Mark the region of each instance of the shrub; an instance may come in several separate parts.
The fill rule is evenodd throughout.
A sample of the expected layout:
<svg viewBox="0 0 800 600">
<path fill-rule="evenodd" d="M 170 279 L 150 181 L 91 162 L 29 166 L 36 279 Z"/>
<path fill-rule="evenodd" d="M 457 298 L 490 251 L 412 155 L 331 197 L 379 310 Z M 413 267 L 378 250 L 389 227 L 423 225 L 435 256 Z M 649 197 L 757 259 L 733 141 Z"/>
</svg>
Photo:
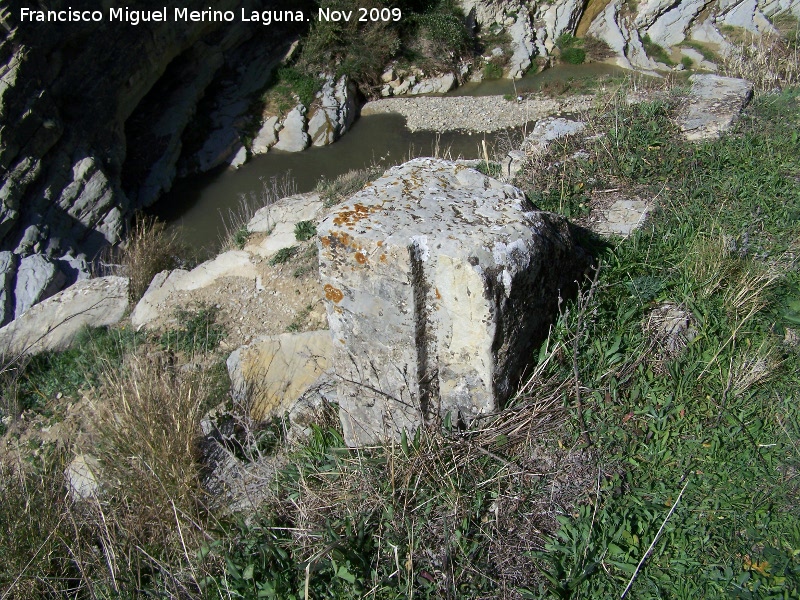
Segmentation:
<svg viewBox="0 0 800 600">
<path fill-rule="evenodd" d="M 183 266 L 184 258 L 188 253 L 187 246 L 180 241 L 178 228 L 167 229 L 166 224 L 153 218 L 140 215 L 135 220 L 124 243 L 120 246 L 109 251 L 107 260 L 120 266 L 122 274 L 130 278 L 129 292 L 131 300 L 134 304 L 143 296 L 154 276 L 162 271 Z"/>
<path fill-rule="evenodd" d="M 503 68 L 491 60 L 484 65 L 483 73 L 484 79 L 490 80 L 493 79 L 500 79 L 503 75 Z"/>
<path fill-rule="evenodd" d="M 565 62 L 572 64 L 581 64 L 585 61 L 586 57 L 586 52 L 581 48 L 570 47 L 562 50 L 561 55 L 561 59 Z"/>
</svg>

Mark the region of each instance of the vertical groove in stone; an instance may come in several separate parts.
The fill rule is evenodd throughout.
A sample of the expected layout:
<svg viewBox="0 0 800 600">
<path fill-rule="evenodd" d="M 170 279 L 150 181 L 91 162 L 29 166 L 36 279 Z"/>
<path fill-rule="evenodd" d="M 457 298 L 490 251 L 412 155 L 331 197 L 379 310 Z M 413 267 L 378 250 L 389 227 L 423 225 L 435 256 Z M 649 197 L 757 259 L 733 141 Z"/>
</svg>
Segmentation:
<svg viewBox="0 0 800 600">
<path fill-rule="evenodd" d="M 415 340 L 417 360 L 417 393 L 419 401 L 419 409 L 424 423 L 428 422 L 432 414 L 439 414 L 432 403 L 438 403 L 439 397 L 438 372 L 436 365 L 436 356 L 435 333 L 432 328 L 429 317 L 428 297 L 430 293 L 430 285 L 425 276 L 422 254 L 416 241 L 409 248 L 411 268 L 411 284 L 413 288 Z M 410 390 L 412 398 L 415 390 Z"/>
</svg>

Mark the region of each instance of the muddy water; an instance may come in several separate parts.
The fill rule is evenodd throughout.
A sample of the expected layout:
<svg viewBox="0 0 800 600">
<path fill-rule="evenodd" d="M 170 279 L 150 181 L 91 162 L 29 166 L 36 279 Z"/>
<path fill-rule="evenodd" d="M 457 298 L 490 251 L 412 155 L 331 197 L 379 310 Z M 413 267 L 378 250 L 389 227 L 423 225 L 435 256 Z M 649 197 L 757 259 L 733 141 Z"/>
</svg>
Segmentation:
<svg viewBox="0 0 800 600">
<path fill-rule="evenodd" d="M 152 212 L 160 218 L 182 228 L 182 238 L 192 247 L 205 252 L 214 252 L 223 234 L 231 211 L 238 212 L 242 197 L 258 193 L 262 188 L 262 180 L 291 178 L 298 193 L 312 191 L 321 178 L 332 179 L 350 170 L 364 167 L 374 163 L 389 166 L 400 163 L 413 156 L 438 155 L 447 158 L 479 158 L 483 152 L 480 148 L 483 135 L 449 132 L 438 136 L 432 132 L 411 133 L 404 126 L 404 118 L 394 115 L 374 115 L 357 120 L 350 131 L 332 146 L 312 148 L 300 153 L 292 153 L 273 151 L 253 159 L 237 170 L 222 168 L 210 173 L 176 182 L 172 191 L 159 201 Z M 508 137 L 508 131 L 485 135 L 490 154 L 496 139 Z"/>
<path fill-rule="evenodd" d="M 404 118 L 393 115 L 374 115 L 358 119 L 349 132 L 333 145 L 297 153 L 273 151 L 253 159 L 236 171 L 223 167 L 213 172 L 176 182 L 171 192 L 158 202 L 151 212 L 182 230 L 181 236 L 188 245 L 207 255 L 217 250 L 232 213 L 239 211 L 242 196 L 257 195 L 266 180 L 291 177 L 298 193 L 313 190 L 320 178 L 332 179 L 345 172 L 375 163 L 388 166 L 402 162 L 413 156 L 434 155 L 455 158 L 482 158 L 480 146 L 483 135 L 471 135 L 461 132 L 449 132 L 438 135 L 433 132 L 410 132 L 404 127 Z M 453 95 L 501 95 L 537 91 L 551 82 L 588 81 L 625 73 L 621 68 L 595 63 L 577 66 L 565 65 L 515 81 L 499 80 L 466 85 L 455 91 Z M 493 145 L 506 146 L 509 139 L 521 138 L 521 132 L 505 131 L 485 135 L 491 157 Z"/>
<path fill-rule="evenodd" d="M 614 65 L 602 63 L 589 63 L 580 65 L 572 65 L 566 64 L 551 68 L 535 74 L 528 74 L 515 81 L 505 79 L 489 80 L 478 83 L 468 83 L 453 91 L 450 95 L 504 95 L 508 94 L 517 95 L 524 93 L 538 92 L 553 84 L 567 83 L 582 84 L 600 80 L 612 76 L 620 76 L 632 73 Z"/>
</svg>

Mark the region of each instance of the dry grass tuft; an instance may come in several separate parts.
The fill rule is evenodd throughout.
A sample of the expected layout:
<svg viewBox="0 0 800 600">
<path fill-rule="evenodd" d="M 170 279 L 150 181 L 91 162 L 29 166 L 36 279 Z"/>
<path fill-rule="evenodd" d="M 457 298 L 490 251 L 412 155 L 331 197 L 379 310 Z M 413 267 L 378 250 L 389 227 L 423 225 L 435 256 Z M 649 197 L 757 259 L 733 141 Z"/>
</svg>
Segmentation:
<svg viewBox="0 0 800 600">
<path fill-rule="evenodd" d="M 103 262 L 111 265 L 122 275 L 130 278 L 129 292 L 131 301 L 135 303 L 143 296 L 154 276 L 162 271 L 179 267 L 182 263 L 182 257 L 188 256 L 186 249 L 179 239 L 179 231 L 173 228 L 169 230 L 166 224 L 152 217 L 138 216 L 132 225 L 127 238 L 123 244 L 106 252 Z"/>
<path fill-rule="evenodd" d="M 722 73 L 728 76 L 743 78 L 752 82 L 758 92 L 767 92 L 800 84 L 800 44 L 798 44 L 798 26 L 789 36 L 764 34 L 760 36 L 745 34 L 742 39 L 722 61 Z"/>
<path fill-rule="evenodd" d="M 291 173 L 287 172 L 283 177 L 261 178 L 261 190 L 241 195 L 236 208 L 229 208 L 226 215 L 220 210 L 224 228 L 220 243 L 220 251 L 242 249 L 246 243 L 250 233 L 247 229 L 248 224 L 258 210 L 271 205 L 283 198 L 297 194 L 297 188 L 295 180 L 291 177 Z"/>
</svg>

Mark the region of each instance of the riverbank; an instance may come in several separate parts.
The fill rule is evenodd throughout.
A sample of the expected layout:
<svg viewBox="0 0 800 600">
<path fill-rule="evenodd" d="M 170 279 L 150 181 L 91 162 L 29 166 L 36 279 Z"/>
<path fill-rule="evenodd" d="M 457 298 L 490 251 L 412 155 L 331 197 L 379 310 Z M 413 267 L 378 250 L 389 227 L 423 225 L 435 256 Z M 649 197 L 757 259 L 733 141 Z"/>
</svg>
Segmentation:
<svg viewBox="0 0 800 600">
<path fill-rule="evenodd" d="M 413 132 L 426 130 L 433 131 L 467 131 L 475 133 L 488 133 L 520 126 L 545 117 L 568 113 L 582 112 L 591 107 L 594 96 L 584 95 L 555 98 L 528 95 L 524 97 L 484 96 L 415 97 L 389 98 L 369 102 L 362 107 L 361 115 L 398 114 L 406 118 L 406 127 Z"/>
</svg>

